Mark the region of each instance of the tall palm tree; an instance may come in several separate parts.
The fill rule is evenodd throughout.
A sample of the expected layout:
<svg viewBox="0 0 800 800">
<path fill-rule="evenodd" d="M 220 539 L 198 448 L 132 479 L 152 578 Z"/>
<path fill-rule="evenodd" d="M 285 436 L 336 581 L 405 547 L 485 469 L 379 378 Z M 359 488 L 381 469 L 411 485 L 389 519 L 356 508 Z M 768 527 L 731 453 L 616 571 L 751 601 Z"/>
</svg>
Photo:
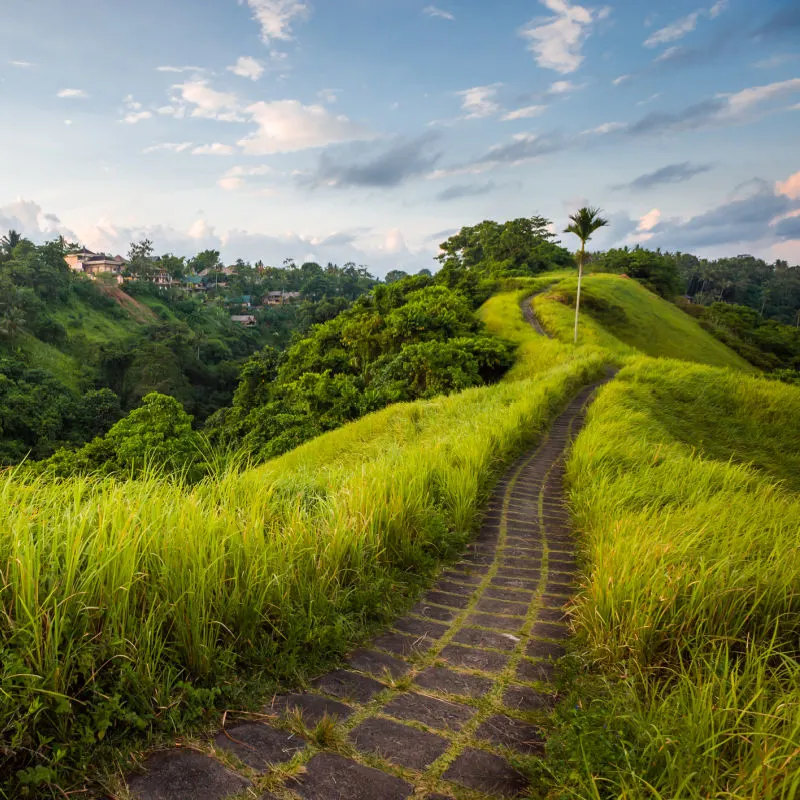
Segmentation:
<svg viewBox="0 0 800 800">
<path fill-rule="evenodd" d="M 20 233 L 12 229 L 0 239 L 0 250 L 2 250 L 5 255 L 10 255 L 14 248 L 19 244 L 23 237 Z"/>
<path fill-rule="evenodd" d="M 581 248 L 578 254 L 578 266 L 579 270 L 575 317 L 574 336 L 574 341 L 577 345 L 578 333 L 578 325 L 582 278 L 585 255 L 585 245 L 595 231 L 609 224 L 607 219 L 602 218 L 600 209 L 592 207 L 583 207 L 570 216 L 571 223 L 563 232 L 575 234 L 581 240 Z"/>
</svg>

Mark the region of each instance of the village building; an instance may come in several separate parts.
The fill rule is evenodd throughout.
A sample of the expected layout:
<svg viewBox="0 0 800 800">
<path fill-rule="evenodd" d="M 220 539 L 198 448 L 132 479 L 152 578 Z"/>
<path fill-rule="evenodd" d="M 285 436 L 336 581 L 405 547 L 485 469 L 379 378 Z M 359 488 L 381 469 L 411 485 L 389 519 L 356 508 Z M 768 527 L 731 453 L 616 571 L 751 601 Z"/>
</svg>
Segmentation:
<svg viewBox="0 0 800 800">
<path fill-rule="evenodd" d="M 257 320 L 255 316 L 251 315 L 231 315 L 231 321 L 235 323 L 239 324 L 245 327 L 253 327 L 257 325 Z"/>
<path fill-rule="evenodd" d="M 301 293 L 297 291 L 288 292 L 284 291 L 271 291 L 264 297 L 264 304 L 270 306 L 275 306 L 298 301 L 301 297 Z"/>
<path fill-rule="evenodd" d="M 102 253 L 95 253 L 85 248 L 76 252 L 67 254 L 64 259 L 72 271 L 84 274 L 94 280 L 99 274 L 111 274 L 117 276 L 117 283 L 122 283 L 122 273 L 127 266 L 127 261 L 119 255 L 112 257 Z"/>
</svg>

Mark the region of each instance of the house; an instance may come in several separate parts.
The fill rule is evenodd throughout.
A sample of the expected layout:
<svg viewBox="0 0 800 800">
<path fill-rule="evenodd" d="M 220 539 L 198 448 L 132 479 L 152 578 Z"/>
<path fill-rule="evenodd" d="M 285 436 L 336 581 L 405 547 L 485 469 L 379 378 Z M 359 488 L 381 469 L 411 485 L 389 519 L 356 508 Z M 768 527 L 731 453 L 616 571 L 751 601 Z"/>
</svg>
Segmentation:
<svg viewBox="0 0 800 800">
<path fill-rule="evenodd" d="M 76 252 L 67 254 L 64 259 L 72 271 L 84 274 L 94 280 L 98 274 L 111 274 L 117 276 L 117 283 L 122 283 L 122 273 L 125 269 L 128 262 L 119 255 L 112 257 L 102 253 L 95 253 L 85 248 Z"/>
<path fill-rule="evenodd" d="M 152 276 L 151 281 L 159 287 L 167 288 L 173 285 L 173 278 L 167 271 L 160 270 Z"/>
<path fill-rule="evenodd" d="M 242 309 L 248 309 L 252 307 L 252 295 L 244 295 L 242 296 L 237 296 L 229 298 L 226 298 L 225 302 L 230 305 L 241 306 Z"/>
<path fill-rule="evenodd" d="M 183 277 L 183 288 L 193 291 L 202 291 L 206 289 L 203 279 L 200 275 L 192 275 Z"/>
<path fill-rule="evenodd" d="M 301 293 L 297 291 L 290 292 L 282 291 L 271 291 L 264 297 L 264 304 L 270 306 L 282 305 L 286 303 L 299 301 Z"/>
<path fill-rule="evenodd" d="M 252 315 L 231 315 L 231 321 L 235 323 L 240 324 L 246 327 L 252 327 L 256 326 L 257 322 L 256 317 Z"/>
</svg>

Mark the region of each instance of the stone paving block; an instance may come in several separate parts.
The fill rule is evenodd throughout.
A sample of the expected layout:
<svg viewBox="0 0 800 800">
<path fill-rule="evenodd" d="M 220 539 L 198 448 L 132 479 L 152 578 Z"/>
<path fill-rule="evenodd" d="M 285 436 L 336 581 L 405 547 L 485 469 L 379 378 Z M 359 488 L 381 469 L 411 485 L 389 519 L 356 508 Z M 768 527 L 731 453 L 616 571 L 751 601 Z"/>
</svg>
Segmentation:
<svg viewBox="0 0 800 800">
<path fill-rule="evenodd" d="M 433 641 L 425 637 L 421 637 L 398 633 L 388 633 L 380 636 L 373 640 L 372 644 L 380 649 L 386 650 L 400 656 L 408 656 L 414 654 L 427 652 L 433 645 Z"/>
<path fill-rule="evenodd" d="M 470 598 L 457 595 L 447 594 L 437 591 L 429 591 L 424 599 L 427 602 L 458 609 L 465 609 L 469 604 Z"/>
<path fill-rule="evenodd" d="M 468 616 L 466 620 L 466 624 L 501 630 L 516 633 L 524 626 L 525 622 L 524 618 L 510 617 L 504 617 L 491 614 L 481 613 L 473 613 Z"/>
<path fill-rule="evenodd" d="M 481 792 L 508 797 L 517 797 L 529 786 L 527 780 L 518 772 L 512 768 L 505 759 L 482 750 L 468 748 L 454 761 L 443 775 L 444 779 Z"/>
<path fill-rule="evenodd" d="M 432 640 L 440 639 L 448 630 L 448 625 L 430 620 L 422 620 L 411 617 L 407 617 L 396 621 L 393 625 L 394 628 L 402 632 L 416 636 L 424 636 Z"/>
<path fill-rule="evenodd" d="M 458 614 L 457 610 L 431 605 L 422 601 L 410 608 L 410 613 L 426 618 L 438 620 L 439 621 L 450 622 L 454 620 Z"/>
<path fill-rule="evenodd" d="M 567 622 L 569 619 L 569 614 L 566 610 L 559 608 L 541 608 L 537 615 L 537 619 L 544 622 L 563 623 Z"/>
<path fill-rule="evenodd" d="M 541 596 L 540 601 L 543 607 L 552 608 L 562 608 L 568 600 L 568 598 L 562 595 L 558 595 L 550 593 L 546 593 Z"/>
<path fill-rule="evenodd" d="M 539 754 L 543 752 L 545 741 L 541 729 L 536 726 L 502 715 L 495 715 L 483 722 L 476 731 L 476 738 L 490 742 L 496 745 L 505 746 L 527 754 Z"/>
<path fill-rule="evenodd" d="M 539 578 L 518 578 L 497 576 L 491 579 L 491 585 L 509 588 L 516 588 L 533 590 L 537 589 L 540 581 Z"/>
<path fill-rule="evenodd" d="M 460 563 L 474 565 L 491 565 L 494 560 L 494 554 L 483 553 L 467 554 L 462 559 Z"/>
<path fill-rule="evenodd" d="M 366 649 L 359 649 L 352 654 L 349 660 L 349 666 L 362 672 L 367 672 L 382 678 L 387 673 L 393 678 L 398 678 L 406 674 L 410 669 L 410 665 L 405 662 L 384 653 Z"/>
<path fill-rule="evenodd" d="M 533 597 L 534 592 L 530 590 L 515 589 L 490 585 L 484 591 L 483 596 L 503 600 L 507 600 L 515 602 L 522 602 L 528 604 Z"/>
<path fill-rule="evenodd" d="M 481 564 L 479 565 L 460 561 L 453 566 L 453 570 L 463 572 L 464 574 L 485 576 L 491 568 L 491 564 Z"/>
<path fill-rule="evenodd" d="M 128 787 L 133 797 L 139 800 L 221 800 L 243 791 L 250 785 L 249 781 L 229 770 L 213 758 L 188 749 L 173 749 L 156 753 L 148 758 L 143 765 L 146 769 L 145 773 L 131 776 L 128 780 Z"/>
<path fill-rule="evenodd" d="M 425 689 L 464 697 L 479 698 L 486 694 L 491 688 L 494 683 L 491 679 L 471 674 L 456 671 L 443 667 L 429 667 L 415 677 L 416 684 Z"/>
<path fill-rule="evenodd" d="M 263 708 L 263 713 L 283 715 L 291 713 L 301 713 L 305 724 L 309 727 L 313 727 L 326 716 L 343 721 L 353 714 L 353 709 L 349 706 L 329 698 L 311 694 L 291 694 L 276 697 L 273 702 Z"/>
<path fill-rule="evenodd" d="M 436 734 L 421 731 L 406 725 L 384 719 L 373 718 L 365 721 L 352 730 L 349 735 L 359 750 L 376 753 L 393 763 L 413 769 L 422 770 L 444 753 L 449 744 L 448 740 Z"/>
<path fill-rule="evenodd" d="M 383 708 L 382 712 L 398 719 L 416 721 L 431 727 L 446 730 L 460 730 L 466 722 L 474 716 L 476 709 L 462 704 L 442 700 L 413 692 L 409 692 L 394 699 Z"/>
<path fill-rule="evenodd" d="M 567 626 L 548 622 L 536 622 L 531 629 L 532 636 L 539 636 L 557 640 L 566 640 L 569 636 L 569 630 Z"/>
<path fill-rule="evenodd" d="M 312 682 L 313 687 L 322 692 L 346 700 L 351 700 L 357 703 L 367 703 L 379 692 L 385 689 L 385 685 L 371 678 L 346 670 L 339 669 L 326 674 Z"/>
<path fill-rule="evenodd" d="M 523 658 L 520 662 L 517 669 L 517 679 L 529 682 L 551 682 L 555 674 L 555 665 L 549 661 L 533 661 Z"/>
<path fill-rule="evenodd" d="M 469 597 L 475 592 L 477 586 L 450 580 L 440 580 L 435 584 L 433 588 L 435 591 L 439 591 L 466 596 Z"/>
<path fill-rule="evenodd" d="M 525 616 L 528 611 L 528 603 L 513 602 L 505 600 L 486 598 L 482 598 L 475 606 L 477 611 L 516 616 Z"/>
<path fill-rule="evenodd" d="M 470 646 L 485 647 L 506 651 L 512 651 L 519 642 L 519 638 L 509 633 L 503 633 L 475 628 L 463 628 L 455 634 L 452 640 L 453 642 Z"/>
<path fill-rule="evenodd" d="M 576 589 L 575 585 L 571 582 L 560 582 L 548 580 L 545 587 L 545 591 L 549 593 L 571 595 Z"/>
<path fill-rule="evenodd" d="M 549 562 L 551 567 L 561 570 L 568 570 L 577 569 L 577 561 L 575 558 L 563 557 L 550 557 Z"/>
<path fill-rule="evenodd" d="M 523 711 L 550 711 L 555 705 L 556 699 L 555 695 L 541 692 L 528 687 L 513 685 L 508 687 L 503 696 L 503 705 L 510 710 Z"/>
<path fill-rule="evenodd" d="M 233 753 L 246 765 L 259 772 L 266 771 L 270 765 L 288 762 L 294 755 L 305 747 L 306 742 L 296 734 L 277 730 L 265 724 L 254 722 L 244 722 L 230 727 L 216 736 L 214 742 L 217 748 Z"/>
<path fill-rule="evenodd" d="M 496 575 L 500 577 L 509 578 L 536 579 L 538 580 L 541 574 L 541 567 L 538 561 L 530 566 L 527 566 L 515 559 L 512 564 L 505 564 L 497 569 Z"/>
<path fill-rule="evenodd" d="M 528 548 L 513 545 L 515 546 L 507 546 L 504 550 L 504 556 L 507 562 L 514 560 L 521 564 L 526 561 L 529 561 L 537 567 L 541 566 L 541 557 L 543 550 L 536 548 Z"/>
<path fill-rule="evenodd" d="M 312 758 L 302 776 L 289 782 L 287 787 L 306 800 L 404 800 L 413 792 L 412 786 L 401 779 L 378 770 L 360 765 L 353 761 L 331 753 L 320 753 Z"/>
<path fill-rule="evenodd" d="M 458 582 L 475 586 L 479 585 L 482 580 L 482 576 L 471 574 L 465 574 L 464 572 L 451 569 L 442 573 L 441 578 L 448 580 L 453 580 Z"/>
<path fill-rule="evenodd" d="M 500 672 L 508 662 L 508 656 L 504 654 L 473 648 L 450 644 L 441 650 L 441 657 L 452 665 L 489 672 Z"/>
<path fill-rule="evenodd" d="M 556 642 L 544 641 L 536 639 L 532 639 L 528 644 L 525 651 L 527 655 L 535 658 L 546 659 L 544 658 L 558 659 L 564 656 L 566 651 L 564 646 Z"/>
</svg>

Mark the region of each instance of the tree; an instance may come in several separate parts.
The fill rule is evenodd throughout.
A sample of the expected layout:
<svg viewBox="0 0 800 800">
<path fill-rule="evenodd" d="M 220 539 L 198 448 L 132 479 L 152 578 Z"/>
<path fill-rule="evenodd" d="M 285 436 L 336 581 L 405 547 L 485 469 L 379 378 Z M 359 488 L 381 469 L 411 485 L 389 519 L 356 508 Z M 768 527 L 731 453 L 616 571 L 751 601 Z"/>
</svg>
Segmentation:
<svg viewBox="0 0 800 800">
<path fill-rule="evenodd" d="M 581 240 L 581 248 L 578 255 L 578 281 L 575 316 L 574 341 L 577 345 L 579 311 L 583 268 L 585 256 L 585 246 L 594 232 L 600 228 L 608 225 L 608 221 L 600 216 L 600 209 L 592 207 L 583 207 L 570 216 L 571 223 L 563 232 L 575 234 Z"/>
<path fill-rule="evenodd" d="M 23 238 L 21 234 L 15 230 L 11 229 L 7 234 L 0 238 L 0 250 L 5 257 L 10 257 L 15 247 L 21 242 Z"/>
<path fill-rule="evenodd" d="M 138 277 L 148 277 L 152 275 L 155 270 L 154 253 L 154 249 L 152 241 L 148 239 L 144 239 L 139 242 L 131 243 L 127 257 L 129 262 L 129 272 Z"/>
<path fill-rule="evenodd" d="M 408 273 L 402 270 L 398 269 L 390 270 L 385 277 L 385 283 L 390 284 L 408 277 Z"/>
</svg>

